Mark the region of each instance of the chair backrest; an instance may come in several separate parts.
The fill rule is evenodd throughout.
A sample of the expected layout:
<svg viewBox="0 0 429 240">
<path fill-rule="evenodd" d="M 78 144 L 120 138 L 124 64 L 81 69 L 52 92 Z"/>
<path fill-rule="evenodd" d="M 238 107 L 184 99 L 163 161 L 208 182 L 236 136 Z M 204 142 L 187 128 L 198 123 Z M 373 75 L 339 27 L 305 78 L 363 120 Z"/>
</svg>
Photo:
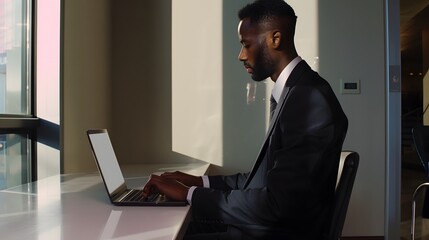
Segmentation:
<svg viewBox="0 0 429 240">
<path fill-rule="evenodd" d="M 331 226 L 329 232 L 329 240 L 338 240 L 341 236 L 342 231 L 347 211 L 352 190 L 358 167 L 359 161 L 359 156 L 357 152 L 351 151 L 343 151 L 341 154 L 340 163 L 338 173 L 337 183 L 335 195 L 335 200 L 331 222 Z"/>
<path fill-rule="evenodd" d="M 419 157 L 421 162 L 427 173 L 428 173 L 429 150 L 429 126 L 418 125 L 418 126 L 413 127 L 412 132 L 413 138 L 417 153 Z"/>
</svg>

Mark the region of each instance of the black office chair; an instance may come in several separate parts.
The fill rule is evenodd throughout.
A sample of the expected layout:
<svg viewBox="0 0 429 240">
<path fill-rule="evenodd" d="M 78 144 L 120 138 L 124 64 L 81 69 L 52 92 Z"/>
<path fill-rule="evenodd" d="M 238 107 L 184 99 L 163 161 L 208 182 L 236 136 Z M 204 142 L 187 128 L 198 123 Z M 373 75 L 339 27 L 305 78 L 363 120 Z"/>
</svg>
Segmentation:
<svg viewBox="0 0 429 240">
<path fill-rule="evenodd" d="M 343 151 L 341 154 L 336 190 L 335 197 L 335 203 L 333 211 L 333 215 L 331 221 L 331 226 L 329 232 L 329 240 L 338 240 L 341 236 L 348 207 L 351 194 L 359 163 L 359 156 L 357 152 L 349 151 Z"/>
<path fill-rule="evenodd" d="M 428 166 L 429 160 L 429 126 L 419 125 L 413 128 L 412 131 L 413 139 L 417 154 L 426 172 L 427 180 L 429 181 L 429 164 Z M 429 182 L 426 182 L 418 186 L 415 190 L 413 194 L 412 201 L 412 206 L 411 229 L 411 239 L 414 240 L 415 235 L 416 207 L 416 201 L 421 191 L 425 190 L 425 194 L 423 203 L 422 216 L 424 218 L 429 218 L 429 192 L 427 189 L 429 186 Z"/>
<path fill-rule="evenodd" d="M 429 126 L 419 125 L 417 126 L 416 126 L 412 129 L 412 133 L 413 139 L 417 154 L 426 172 L 427 179 L 429 182 L 429 168 L 428 164 L 429 160 Z M 423 207 L 422 212 L 422 217 L 427 219 L 428 217 L 429 219 L 429 191 L 426 190 Z"/>
<path fill-rule="evenodd" d="M 426 172 L 429 180 L 428 161 L 429 163 L 429 126 L 419 125 L 414 127 L 413 126 L 412 133 L 415 147 L 420 160 Z"/>
</svg>

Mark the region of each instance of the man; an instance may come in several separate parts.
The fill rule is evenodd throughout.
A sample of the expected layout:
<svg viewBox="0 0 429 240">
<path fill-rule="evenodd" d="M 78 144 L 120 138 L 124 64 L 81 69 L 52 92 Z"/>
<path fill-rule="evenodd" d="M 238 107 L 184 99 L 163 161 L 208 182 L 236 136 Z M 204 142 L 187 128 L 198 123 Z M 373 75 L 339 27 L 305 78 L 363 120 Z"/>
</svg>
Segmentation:
<svg viewBox="0 0 429 240">
<path fill-rule="evenodd" d="M 240 10 L 238 33 L 242 47 L 239 58 L 254 81 L 261 81 L 269 77 L 275 82 L 272 92 L 272 97 L 277 105 L 272 115 L 266 139 L 251 173 L 226 176 L 195 177 L 179 172 L 165 173 L 160 176 L 153 176 L 146 186 L 145 190 L 148 194 L 155 189 L 174 199 L 187 199 L 192 206 L 192 214 L 193 220 L 185 238 L 194 239 L 305 239 L 320 240 L 326 237 L 333 202 L 339 159 L 348 124 L 347 119 L 338 101 L 328 83 L 309 67 L 298 55 L 294 45 L 294 37 L 296 21 L 294 10 L 282 0 L 258 0 Z"/>
</svg>

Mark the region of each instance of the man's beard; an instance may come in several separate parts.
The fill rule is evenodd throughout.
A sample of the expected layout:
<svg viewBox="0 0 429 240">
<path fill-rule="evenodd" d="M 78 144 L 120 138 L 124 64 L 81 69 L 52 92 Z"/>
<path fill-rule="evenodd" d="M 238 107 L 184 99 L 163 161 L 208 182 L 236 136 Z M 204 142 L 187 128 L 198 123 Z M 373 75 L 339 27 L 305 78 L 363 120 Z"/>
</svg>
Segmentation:
<svg viewBox="0 0 429 240">
<path fill-rule="evenodd" d="M 260 50 L 258 54 L 255 59 L 253 70 L 253 74 L 251 76 L 253 80 L 259 82 L 264 80 L 271 76 L 274 70 L 274 63 L 270 56 L 269 57 L 267 45 L 263 43 L 262 42 Z"/>
</svg>

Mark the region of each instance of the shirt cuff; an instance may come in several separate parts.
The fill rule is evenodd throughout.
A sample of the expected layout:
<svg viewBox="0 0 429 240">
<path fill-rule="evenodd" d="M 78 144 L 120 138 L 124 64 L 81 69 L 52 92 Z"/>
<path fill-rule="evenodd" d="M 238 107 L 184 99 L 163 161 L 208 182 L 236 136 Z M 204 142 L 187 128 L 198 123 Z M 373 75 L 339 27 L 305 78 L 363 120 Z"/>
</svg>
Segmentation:
<svg viewBox="0 0 429 240">
<path fill-rule="evenodd" d="M 203 187 L 206 188 L 210 188 L 210 186 L 209 177 L 205 175 L 203 177 L 202 175 Z"/>
<path fill-rule="evenodd" d="M 193 186 L 189 188 L 187 195 L 187 200 L 189 204 L 190 206 L 192 202 L 192 197 L 193 193 L 196 188 L 196 186 Z"/>
</svg>

